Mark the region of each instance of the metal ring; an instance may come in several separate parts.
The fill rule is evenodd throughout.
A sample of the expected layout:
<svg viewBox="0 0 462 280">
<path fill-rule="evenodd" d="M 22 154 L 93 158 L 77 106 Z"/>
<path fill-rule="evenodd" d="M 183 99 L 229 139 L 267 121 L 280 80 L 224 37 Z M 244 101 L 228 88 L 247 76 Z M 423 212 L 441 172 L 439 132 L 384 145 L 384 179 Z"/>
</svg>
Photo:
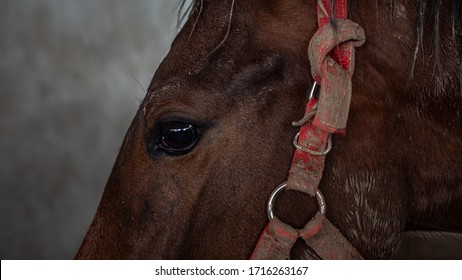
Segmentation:
<svg viewBox="0 0 462 280">
<path fill-rule="evenodd" d="M 332 142 L 330 137 L 328 140 L 328 141 L 326 149 L 323 151 L 316 151 L 300 145 L 299 143 L 298 145 L 298 140 L 300 133 L 299 131 L 295 136 L 293 140 L 293 145 L 298 149 L 302 151 L 310 153 L 311 155 L 320 156 L 324 156 L 328 154 L 331 151 L 332 147 Z"/>
<path fill-rule="evenodd" d="M 281 192 L 286 188 L 287 184 L 287 182 L 283 182 L 274 189 L 269 198 L 267 206 L 267 215 L 270 221 L 274 218 L 273 210 L 274 204 L 276 198 L 279 194 Z M 326 212 L 326 205 L 324 197 L 321 192 L 320 190 L 317 190 L 315 194 L 319 207 L 319 211 L 323 214 L 327 213 Z"/>
<path fill-rule="evenodd" d="M 317 89 L 319 85 L 318 84 L 316 81 L 314 81 L 311 89 L 309 95 L 309 100 L 311 100 L 315 98 L 316 96 Z"/>
</svg>

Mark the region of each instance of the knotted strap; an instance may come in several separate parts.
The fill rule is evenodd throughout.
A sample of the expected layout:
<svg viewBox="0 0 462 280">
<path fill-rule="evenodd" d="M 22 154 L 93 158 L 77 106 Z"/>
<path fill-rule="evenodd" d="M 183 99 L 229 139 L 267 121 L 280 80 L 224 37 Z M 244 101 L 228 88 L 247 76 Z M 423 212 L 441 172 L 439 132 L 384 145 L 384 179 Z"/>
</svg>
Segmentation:
<svg viewBox="0 0 462 280">
<path fill-rule="evenodd" d="M 314 125 L 330 133 L 343 133 L 346 127 L 347 120 L 352 91 L 351 80 L 354 70 L 355 54 L 355 47 L 361 46 L 365 40 L 364 30 L 357 24 L 347 19 L 337 19 L 335 25 L 325 25 L 318 30 L 310 41 L 308 53 L 311 65 L 311 70 L 313 78 L 321 85 L 320 99 L 318 103 L 317 113 L 314 121 Z M 330 56 L 328 54 L 340 45 L 343 50 L 340 64 Z"/>
<path fill-rule="evenodd" d="M 308 53 L 314 80 L 321 85 L 319 100 L 311 99 L 307 105 L 305 114 L 298 138 L 294 140 L 297 148 L 295 152 L 287 183 L 287 188 L 307 193 L 312 196 L 316 195 L 323 172 L 325 157 L 329 148 L 331 133 L 344 133 L 346 126 L 352 91 L 351 78 L 354 70 L 355 48 L 362 45 L 365 41 L 365 35 L 363 29 L 355 23 L 347 19 L 347 9 L 346 0 L 336 0 L 333 12 L 330 0 L 318 0 L 318 30 L 310 41 Z M 264 231 L 252 255 L 251 259 L 287 259 L 290 255 L 290 251 L 297 238 L 302 238 L 322 259 L 362 259 L 361 255 L 330 221 L 319 211 L 314 218 L 302 229 L 295 229 L 274 217 Z M 314 121 L 310 120 L 314 114 Z"/>
<path fill-rule="evenodd" d="M 326 148 L 331 133 L 343 133 L 346 127 L 352 91 L 351 80 L 354 69 L 354 47 L 362 45 L 366 39 L 363 29 L 357 24 L 347 19 L 336 19 L 335 26 L 328 24 L 318 29 L 309 44 L 309 57 L 311 65 L 313 78 L 321 85 L 319 100 L 313 99 L 307 105 L 307 115 L 311 112 L 316 103 L 317 107 L 313 122 L 308 122 L 301 127 L 298 144 L 314 151 L 321 151 Z M 297 149 L 294 156 L 288 179 L 288 188 L 308 193 L 313 197 L 319 185 L 324 168 L 325 155 L 315 155 Z M 339 64 L 328 54 L 340 47 L 343 47 L 341 60 L 344 65 Z"/>
</svg>

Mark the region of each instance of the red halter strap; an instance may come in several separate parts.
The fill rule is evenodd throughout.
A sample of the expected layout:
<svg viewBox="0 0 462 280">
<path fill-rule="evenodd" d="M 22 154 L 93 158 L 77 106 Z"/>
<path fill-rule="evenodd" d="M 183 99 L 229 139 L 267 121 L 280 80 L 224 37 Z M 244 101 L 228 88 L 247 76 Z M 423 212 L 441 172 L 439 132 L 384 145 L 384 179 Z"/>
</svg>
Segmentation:
<svg viewBox="0 0 462 280">
<path fill-rule="evenodd" d="M 330 0 L 319 0 L 317 5 L 318 21 L 318 29 L 310 41 L 308 51 L 312 75 L 316 83 L 320 85 L 319 100 L 313 98 L 307 104 L 305 117 L 295 124 L 301 125 L 300 132 L 296 135 L 294 142 L 296 149 L 287 181 L 287 188 L 306 193 L 312 196 L 317 196 L 322 210 L 302 229 L 295 229 L 281 221 L 271 213 L 269 223 L 263 232 L 250 259 L 285 259 L 289 257 L 291 248 L 297 239 L 302 238 L 322 259 L 362 259 L 361 255 L 330 221 L 324 215 L 325 207 L 321 192 L 318 188 L 323 173 L 325 157 L 330 150 L 331 144 L 331 134 L 343 134 L 345 130 L 351 98 L 351 78 L 354 70 L 355 48 L 361 46 L 365 40 L 364 30 L 358 25 L 347 19 L 347 0 L 335 0 L 333 6 Z M 270 201 L 272 206 L 273 193 Z"/>
</svg>

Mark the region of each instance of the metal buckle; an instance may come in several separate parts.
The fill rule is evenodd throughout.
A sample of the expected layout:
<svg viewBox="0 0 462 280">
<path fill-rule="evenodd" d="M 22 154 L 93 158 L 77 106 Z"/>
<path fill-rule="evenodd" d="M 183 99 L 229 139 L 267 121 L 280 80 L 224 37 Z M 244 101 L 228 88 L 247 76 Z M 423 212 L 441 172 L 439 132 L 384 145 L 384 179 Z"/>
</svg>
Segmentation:
<svg viewBox="0 0 462 280">
<path fill-rule="evenodd" d="M 274 218 L 273 210 L 274 204 L 276 198 L 279 194 L 281 192 L 286 188 L 287 184 L 287 182 L 283 182 L 274 189 L 269 198 L 267 206 L 267 214 L 270 221 Z M 326 205 L 324 197 L 321 192 L 320 190 L 317 190 L 315 194 L 319 207 L 319 211 L 323 214 L 327 213 L 326 212 Z"/>
<path fill-rule="evenodd" d="M 300 133 L 299 131 L 295 136 L 293 140 L 293 145 L 298 149 L 302 151 L 310 153 L 311 155 L 318 156 L 324 156 L 328 154 L 331 151 L 332 147 L 332 142 L 330 137 L 328 140 L 328 141 L 326 149 L 323 151 L 316 151 L 311 149 L 307 147 L 301 146 L 302 145 L 298 144 L 298 140 Z"/>
</svg>

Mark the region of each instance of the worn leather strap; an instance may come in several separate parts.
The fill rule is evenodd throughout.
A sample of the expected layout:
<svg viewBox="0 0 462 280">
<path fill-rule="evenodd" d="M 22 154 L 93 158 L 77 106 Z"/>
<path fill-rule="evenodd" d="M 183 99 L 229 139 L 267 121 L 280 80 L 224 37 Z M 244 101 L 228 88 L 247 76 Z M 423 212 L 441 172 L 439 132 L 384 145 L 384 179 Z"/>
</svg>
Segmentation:
<svg viewBox="0 0 462 280">
<path fill-rule="evenodd" d="M 318 0 L 318 22 L 319 28 L 311 40 L 308 53 L 312 69 L 312 75 L 314 79 L 321 87 L 318 100 L 312 98 L 307 105 L 304 119 L 306 123 L 301 127 L 298 141 L 298 145 L 309 151 L 321 151 L 325 149 L 332 133 L 344 133 L 346 126 L 352 91 L 351 79 L 354 69 L 354 48 L 363 44 L 365 40 L 364 32 L 360 26 L 347 19 L 347 5 L 346 0 L 336 0 L 333 7 L 330 0 Z M 287 259 L 290 255 L 290 251 L 297 238 L 302 238 L 322 259 L 362 259 L 361 255 L 333 224 L 326 217 L 323 213 L 319 212 L 303 229 L 295 229 L 274 217 L 265 229 L 258 242 L 251 259 Z M 313 153 L 296 149 L 287 181 L 287 189 L 297 190 L 315 196 L 321 180 L 324 168 L 325 154 Z M 314 120 L 310 121 L 307 116 L 311 116 L 315 112 Z"/>
<path fill-rule="evenodd" d="M 299 231 L 299 236 L 323 259 L 331 260 L 342 259 L 364 259 L 356 249 L 334 225 L 322 214 L 318 213 L 303 229 Z M 322 224 L 318 227 L 318 220 L 322 220 Z"/>
<path fill-rule="evenodd" d="M 290 251 L 296 241 L 298 237 L 298 232 L 299 231 L 284 223 L 276 217 L 274 217 L 267 226 L 263 232 L 258 242 L 250 259 L 261 259 L 265 260 L 276 259 L 287 259 L 290 255 Z"/>
<path fill-rule="evenodd" d="M 334 27 L 331 25 L 326 25 L 318 29 L 310 42 L 308 52 L 311 65 L 311 70 L 313 78 L 321 85 L 320 98 L 318 105 L 317 112 L 314 121 L 314 125 L 330 133 L 343 134 L 345 130 L 347 121 L 352 91 L 351 80 L 354 71 L 355 63 L 355 47 L 361 46 L 365 41 L 365 37 L 364 30 L 357 24 L 347 19 L 337 19 Z M 333 58 L 328 54 L 341 47 L 343 48 L 342 56 L 336 59 Z M 343 64 L 337 63 L 339 59 Z"/>
<path fill-rule="evenodd" d="M 365 40 L 364 31 L 359 25 L 347 19 L 337 19 L 334 28 L 331 24 L 320 27 L 311 40 L 309 46 L 309 56 L 313 77 L 320 85 L 319 101 L 311 100 L 307 106 L 307 112 L 313 111 L 314 104 L 318 104 L 313 122 L 309 122 L 301 127 L 298 145 L 317 151 L 322 151 L 326 146 L 330 135 L 334 133 L 340 134 L 345 132 L 352 92 L 351 79 L 354 69 L 354 47 L 362 45 Z M 304 192 L 313 196 L 318 188 L 324 168 L 324 162 L 325 156 L 314 155 L 298 150 L 294 154 L 293 162 L 289 173 L 288 184 L 287 188 Z M 342 57 L 343 65 L 339 64 L 328 54 L 338 48 L 338 44 L 348 44 L 341 53 L 348 54 L 348 58 Z"/>
</svg>

